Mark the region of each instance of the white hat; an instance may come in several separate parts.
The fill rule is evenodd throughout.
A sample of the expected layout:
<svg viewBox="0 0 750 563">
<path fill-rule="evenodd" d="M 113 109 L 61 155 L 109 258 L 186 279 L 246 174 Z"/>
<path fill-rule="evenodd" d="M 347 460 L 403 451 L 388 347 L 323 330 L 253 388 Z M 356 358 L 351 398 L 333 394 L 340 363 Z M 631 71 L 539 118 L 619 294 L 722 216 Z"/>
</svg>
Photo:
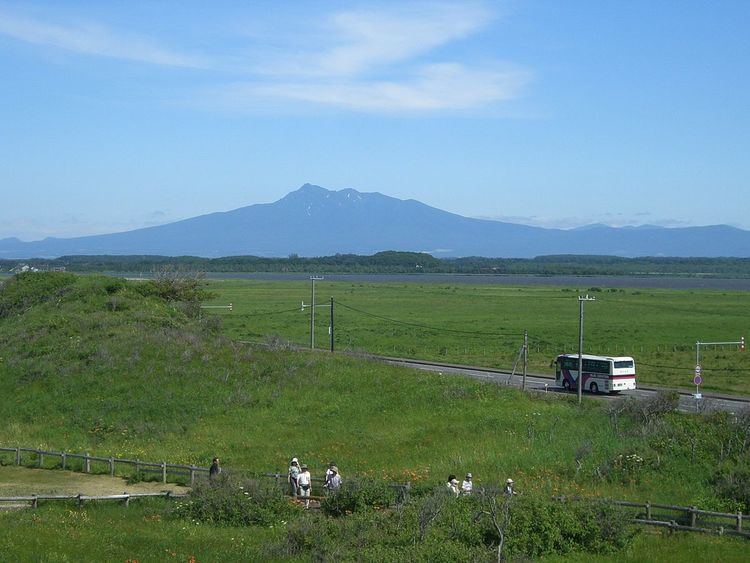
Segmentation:
<svg viewBox="0 0 750 563">
<path fill-rule="evenodd" d="M 512 484 L 515 482 L 510 478 L 508 478 L 506 482 L 508 484 Z"/>
<path fill-rule="evenodd" d="M 472 474 L 471 473 L 467 473 L 466 476 L 466 478 L 472 478 Z"/>
<path fill-rule="evenodd" d="M 295 456 L 293 459 L 292 457 L 291 463 L 298 463 L 298 460 Z"/>
</svg>

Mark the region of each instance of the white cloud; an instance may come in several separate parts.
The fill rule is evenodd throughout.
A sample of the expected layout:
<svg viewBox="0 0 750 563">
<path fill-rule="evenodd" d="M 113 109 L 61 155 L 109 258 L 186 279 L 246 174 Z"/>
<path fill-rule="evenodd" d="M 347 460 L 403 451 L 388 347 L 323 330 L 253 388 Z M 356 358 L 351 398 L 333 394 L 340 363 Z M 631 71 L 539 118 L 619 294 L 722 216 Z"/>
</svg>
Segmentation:
<svg viewBox="0 0 750 563">
<path fill-rule="evenodd" d="M 677 227 L 686 227 L 697 226 L 711 223 L 697 223 L 693 221 L 665 218 L 658 218 L 643 220 L 643 216 L 650 216 L 652 213 L 635 213 L 632 219 L 628 214 L 618 213 L 603 213 L 593 221 L 591 216 L 586 217 L 566 216 L 540 216 L 536 215 L 528 216 L 500 215 L 478 215 L 473 217 L 479 219 L 492 220 L 538 227 L 560 229 L 572 229 L 597 224 L 601 224 L 613 227 L 637 227 L 647 225 L 651 225 L 670 228 Z"/>
<path fill-rule="evenodd" d="M 0 34 L 28 43 L 50 46 L 78 53 L 177 67 L 203 68 L 207 66 L 206 61 L 201 58 L 180 53 L 161 47 L 148 39 L 137 35 L 119 34 L 101 25 L 92 23 L 69 24 L 65 25 L 48 23 L 29 18 L 16 16 L 9 13 L 0 11 Z"/>
<path fill-rule="evenodd" d="M 223 79 L 198 94 L 192 93 L 192 105 L 255 112 L 283 112 L 311 106 L 336 108 L 362 112 L 389 113 L 418 113 L 472 109 L 510 100 L 519 96 L 532 75 L 529 70 L 495 60 L 478 63 L 468 55 L 446 54 L 441 49 L 450 43 L 469 38 L 491 22 L 496 15 L 481 1 L 379 4 L 325 14 L 315 20 L 290 22 L 273 36 L 240 36 L 246 43 L 240 44 L 236 35 L 228 39 L 227 43 L 211 46 L 216 53 L 211 57 L 188 55 L 168 48 L 142 35 L 121 33 L 96 23 L 53 23 L 0 11 L 0 34 L 29 43 L 53 47 L 76 53 L 166 66 L 214 69 Z"/>
<path fill-rule="evenodd" d="M 516 96 L 528 80 L 528 72 L 520 69 L 471 69 L 456 63 L 442 63 L 422 66 L 416 69 L 413 76 L 399 80 L 348 80 L 281 82 L 268 84 L 251 83 L 230 85 L 222 93 L 225 99 L 240 105 L 249 104 L 256 98 L 283 99 L 342 107 L 362 111 L 395 112 L 432 111 L 451 109 L 466 109 L 481 105 L 510 99 Z"/>
<path fill-rule="evenodd" d="M 270 104 L 276 108 L 304 103 L 365 112 L 392 113 L 416 113 L 469 109 L 509 100 L 519 96 L 531 76 L 531 71 L 514 65 L 492 61 L 482 64 L 441 60 L 438 49 L 449 43 L 469 37 L 493 20 L 494 16 L 482 3 L 421 2 L 408 4 L 379 5 L 377 9 L 350 10 L 329 15 L 321 28 L 311 24 L 310 41 L 296 33 L 288 52 L 276 52 L 256 66 L 253 80 L 237 82 L 213 89 L 209 95 L 212 102 L 234 109 L 261 111 Z M 315 49 L 299 53 L 300 45 L 317 45 Z"/>
<path fill-rule="evenodd" d="M 333 74 L 351 74 L 365 72 L 375 65 L 389 64 L 418 56 L 449 42 L 463 38 L 485 25 L 490 19 L 489 13 L 477 5 L 466 3 L 462 5 L 440 4 L 420 4 L 410 7 L 406 5 L 391 11 L 351 11 L 334 14 L 332 18 L 332 34 L 339 37 L 341 44 L 324 51 L 315 57 L 320 70 Z"/>
</svg>

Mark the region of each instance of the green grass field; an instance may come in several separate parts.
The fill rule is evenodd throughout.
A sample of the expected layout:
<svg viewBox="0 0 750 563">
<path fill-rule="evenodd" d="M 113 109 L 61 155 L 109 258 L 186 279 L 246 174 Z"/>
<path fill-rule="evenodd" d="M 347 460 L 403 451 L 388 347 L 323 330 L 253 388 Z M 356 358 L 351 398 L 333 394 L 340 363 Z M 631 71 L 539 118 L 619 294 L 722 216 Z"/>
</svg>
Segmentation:
<svg viewBox="0 0 750 563">
<path fill-rule="evenodd" d="M 552 494 L 632 498 L 735 511 L 737 504 L 721 494 L 713 483 L 743 462 L 740 430 L 729 417 L 668 414 L 649 425 L 624 417 L 616 423 L 599 402 L 587 401 L 579 408 L 570 396 L 525 394 L 515 389 L 376 363 L 354 355 L 315 354 L 279 348 L 243 346 L 217 332 L 212 314 L 198 321 L 178 302 L 166 301 L 138 284 L 98 276 L 28 276 L 0 291 L 0 446 L 31 446 L 93 454 L 206 465 L 215 454 L 226 466 L 252 474 L 285 468 L 291 455 L 309 463 L 314 476 L 320 476 L 329 460 L 336 460 L 344 477 L 366 476 L 418 485 L 440 485 L 449 473 L 474 472 L 477 486 L 494 485 L 511 475 L 526 496 Z M 38 558 L 49 561 L 81 560 L 76 554 L 93 554 L 91 560 L 111 559 L 163 560 L 165 552 L 185 561 L 192 554 L 201 560 L 257 560 L 281 532 L 265 528 L 235 529 L 195 524 L 163 517 L 163 505 L 145 504 L 129 513 L 116 506 L 91 507 L 82 511 L 46 506 L 39 512 L 0 516 L 0 542 L 14 561 Z M 226 330 L 240 337 L 240 323 L 253 323 L 254 337 L 282 331 L 264 328 L 291 313 L 250 317 L 241 312 L 280 310 L 295 286 L 227 282 L 215 301 L 234 300 L 238 314 L 224 315 Z M 714 545 L 730 559 L 741 544 L 725 539 L 680 539 L 666 545 L 657 537 L 631 545 L 632 561 L 640 554 L 680 552 L 681 546 Z M 536 302 L 530 290 L 477 288 L 475 313 L 483 309 L 484 293 L 497 291 L 494 301 L 519 304 Z M 405 286 L 389 314 L 406 317 L 419 287 Z M 427 288 L 421 310 L 433 310 L 453 289 Z M 370 287 L 369 309 L 385 294 L 382 287 Z M 637 454 L 644 461 L 624 467 L 619 456 Z M 435 323 L 459 322 L 444 308 Z M 378 319 L 372 319 L 369 335 L 379 334 Z M 684 553 L 702 553 L 697 547 L 684 548 Z M 304 339 L 305 316 L 297 338 Z M 13 463 L 9 453 L 0 462 Z"/>
<path fill-rule="evenodd" d="M 352 283 L 319 281 L 316 286 L 317 302 L 327 304 L 332 296 L 335 300 L 335 346 L 339 349 L 351 349 L 392 356 L 419 358 L 493 367 L 512 367 L 522 342 L 524 329 L 529 332 L 531 370 L 551 374 L 550 361 L 559 353 L 576 353 L 578 349 L 579 293 L 590 292 L 597 301 L 585 304 L 585 352 L 606 355 L 630 355 L 636 359 L 640 383 L 663 386 L 691 388 L 695 363 L 695 342 L 737 341 L 750 333 L 750 292 L 687 291 L 642 289 L 597 290 L 593 288 L 522 287 L 404 283 Z M 262 282 L 247 280 L 210 281 L 210 288 L 216 295 L 211 304 L 233 303 L 233 311 L 213 310 L 204 314 L 221 316 L 226 334 L 235 339 L 257 341 L 273 333 L 299 345 L 309 345 L 309 310 L 302 312 L 299 304 L 310 302 L 310 284 L 301 282 Z M 738 345 L 702 349 L 704 389 L 750 395 L 750 354 L 738 352 Z M 316 308 L 316 347 L 328 348 L 329 309 Z"/>
</svg>

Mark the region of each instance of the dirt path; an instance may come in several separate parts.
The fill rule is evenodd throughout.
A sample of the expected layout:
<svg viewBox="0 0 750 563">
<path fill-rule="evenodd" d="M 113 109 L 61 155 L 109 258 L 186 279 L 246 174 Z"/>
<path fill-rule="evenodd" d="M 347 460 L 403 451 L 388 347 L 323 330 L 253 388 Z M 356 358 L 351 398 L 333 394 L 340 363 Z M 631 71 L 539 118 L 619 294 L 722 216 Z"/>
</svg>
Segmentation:
<svg viewBox="0 0 750 563">
<path fill-rule="evenodd" d="M 187 492 L 189 488 L 170 483 L 141 482 L 132 484 L 128 484 L 124 478 L 105 475 L 96 475 L 86 474 L 64 470 L 34 469 L 12 466 L 0 466 L 0 497 L 5 496 L 40 494 L 73 494 L 82 493 L 90 496 L 111 494 L 130 493 L 170 491 L 177 492 Z"/>
</svg>

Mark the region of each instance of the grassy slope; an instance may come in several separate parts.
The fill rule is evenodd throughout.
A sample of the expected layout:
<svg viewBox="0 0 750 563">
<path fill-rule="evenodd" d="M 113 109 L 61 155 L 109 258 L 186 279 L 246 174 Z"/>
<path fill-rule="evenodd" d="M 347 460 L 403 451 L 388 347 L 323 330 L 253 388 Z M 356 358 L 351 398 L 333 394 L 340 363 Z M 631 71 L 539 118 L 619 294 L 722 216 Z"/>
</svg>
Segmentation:
<svg viewBox="0 0 750 563">
<path fill-rule="evenodd" d="M 713 469 L 708 459 L 694 463 L 680 456 L 663 460 L 662 472 L 646 473 L 639 484 L 596 480 L 592 469 L 621 452 L 643 451 L 647 437 L 615 436 L 608 419 L 596 403 L 579 410 L 566 398 L 526 396 L 517 391 L 457 378 L 446 378 L 351 358 L 277 350 L 263 351 L 233 344 L 189 320 L 178 309 L 158 299 L 139 295 L 130 284 L 89 276 L 52 292 L 54 298 L 22 308 L 23 312 L 0 320 L 0 387 L 11 400 L 0 401 L 0 445 L 23 444 L 145 459 L 206 464 L 213 455 L 220 455 L 226 465 L 257 471 L 282 468 L 291 455 L 299 455 L 318 475 L 329 459 L 336 459 L 344 476 L 369 473 L 393 479 L 439 482 L 450 472 L 473 471 L 479 484 L 494 483 L 512 474 L 521 489 L 572 494 L 580 493 L 700 504 L 710 493 L 706 483 Z M 167 543 L 159 534 L 173 532 L 173 522 L 146 531 L 138 517 L 130 524 L 157 546 Z M 577 448 L 584 442 L 592 443 L 582 471 L 576 476 L 574 459 Z M 129 540 L 110 532 L 114 543 L 126 546 Z M 65 545 L 49 538 L 48 546 Z"/>
<path fill-rule="evenodd" d="M 359 283 L 322 281 L 316 284 L 317 300 L 326 303 L 332 295 L 338 302 L 368 312 L 409 323 L 439 328 L 435 330 L 391 322 L 338 306 L 335 320 L 337 347 L 363 349 L 376 353 L 510 368 L 520 348 L 524 328 L 529 330 L 531 368 L 551 375 L 550 360 L 560 353 L 578 351 L 578 290 L 570 288 L 467 285 Z M 693 375 L 696 341 L 734 341 L 750 333 L 750 292 L 691 290 L 624 289 L 593 292 L 598 301 L 586 304 L 585 325 L 586 350 L 591 353 L 635 356 L 641 383 L 690 387 Z M 297 304 L 310 301 L 309 282 L 260 282 L 248 280 L 227 280 L 210 284 L 217 296 L 213 303 L 234 303 L 233 313 L 221 313 L 227 333 L 236 339 L 257 340 L 273 332 L 301 345 L 309 345 L 309 312 L 301 313 Z M 750 354 L 737 353 L 737 347 L 703 351 L 704 389 L 750 394 Z M 318 346 L 328 347 L 328 309 L 317 309 L 316 335 Z"/>
</svg>

